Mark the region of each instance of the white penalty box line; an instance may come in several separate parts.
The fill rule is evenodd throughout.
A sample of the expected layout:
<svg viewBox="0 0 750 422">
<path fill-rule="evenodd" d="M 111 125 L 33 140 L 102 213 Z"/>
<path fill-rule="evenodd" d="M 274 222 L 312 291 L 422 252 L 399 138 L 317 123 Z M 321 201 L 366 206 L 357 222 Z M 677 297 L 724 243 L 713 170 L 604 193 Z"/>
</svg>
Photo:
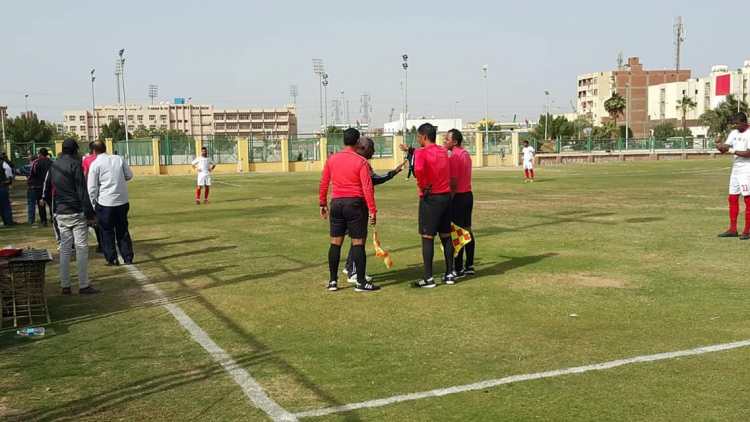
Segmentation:
<svg viewBox="0 0 750 422">
<path fill-rule="evenodd" d="M 161 306 L 167 310 L 191 336 L 193 340 L 201 346 L 232 378 L 241 388 L 253 405 L 265 413 L 274 421 L 297 421 L 297 417 L 283 408 L 269 397 L 256 380 L 243 368 L 224 350 L 209 337 L 207 333 L 190 318 L 177 304 L 171 303 L 161 289 L 149 281 L 148 277 L 133 265 L 124 265 L 129 273 L 142 287 L 146 291 L 155 295 L 162 304 Z"/>
<path fill-rule="evenodd" d="M 482 381 L 475 383 L 395 396 L 356 403 L 299 412 L 292 415 L 298 418 L 315 417 L 363 409 L 382 407 L 398 403 L 438 397 L 467 392 L 486 389 L 508 384 L 589 372 L 605 370 L 632 364 L 661 361 L 735 349 L 750 347 L 750 340 L 734 342 L 701 347 L 685 350 L 633 357 L 588 365 L 528 374 L 517 375 Z"/>
</svg>

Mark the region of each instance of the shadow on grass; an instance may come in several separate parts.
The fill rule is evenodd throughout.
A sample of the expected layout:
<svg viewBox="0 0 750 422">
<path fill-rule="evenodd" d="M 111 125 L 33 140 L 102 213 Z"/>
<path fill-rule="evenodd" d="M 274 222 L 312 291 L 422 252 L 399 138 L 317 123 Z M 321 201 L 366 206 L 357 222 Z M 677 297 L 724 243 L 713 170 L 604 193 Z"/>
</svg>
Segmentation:
<svg viewBox="0 0 750 422">
<path fill-rule="evenodd" d="M 7 421 L 38 421 L 75 420 L 96 414 L 139 399 L 194 383 L 199 382 L 218 376 L 225 376 L 224 369 L 215 362 L 184 370 L 174 371 L 152 377 L 143 378 L 100 392 L 65 403 L 53 406 L 39 408 L 25 413 L 6 415 Z M 272 358 L 271 351 L 264 351 L 248 356 L 235 357 L 235 362 L 244 367 L 256 365 Z M 219 403 L 214 400 L 200 414 L 204 414 Z M 221 400 L 227 399 L 231 395 L 226 395 Z"/>
</svg>

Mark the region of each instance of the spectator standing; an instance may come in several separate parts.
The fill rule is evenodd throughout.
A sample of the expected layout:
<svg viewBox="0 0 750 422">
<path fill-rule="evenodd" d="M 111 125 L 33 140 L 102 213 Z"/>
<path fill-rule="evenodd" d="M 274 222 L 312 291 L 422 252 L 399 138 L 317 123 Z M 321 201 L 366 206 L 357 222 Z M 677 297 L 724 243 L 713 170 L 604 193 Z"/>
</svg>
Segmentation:
<svg viewBox="0 0 750 422">
<path fill-rule="evenodd" d="M 63 143 L 61 156 L 51 165 L 44 184 L 43 196 L 47 201 L 52 203 L 53 214 L 60 231 L 60 277 L 63 296 L 71 294 L 71 284 L 69 267 L 72 253 L 72 246 L 75 245 L 75 250 L 79 283 L 79 294 L 92 294 L 100 292 L 90 284 L 88 276 L 88 224 L 93 222 L 94 212 L 89 199 L 81 164 L 76 141 L 72 139 L 66 139 Z"/>
<path fill-rule="evenodd" d="M 128 225 L 129 204 L 127 182 L 133 178 L 133 174 L 127 163 L 121 156 L 106 154 L 106 146 L 103 141 L 95 141 L 94 152 L 98 155 L 89 168 L 87 184 L 89 196 L 96 211 L 97 223 L 101 231 L 102 248 L 106 259 L 109 265 L 118 265 L 117 249 L 126 265 L 132 265 L 134 255 Z"/>
</svg>

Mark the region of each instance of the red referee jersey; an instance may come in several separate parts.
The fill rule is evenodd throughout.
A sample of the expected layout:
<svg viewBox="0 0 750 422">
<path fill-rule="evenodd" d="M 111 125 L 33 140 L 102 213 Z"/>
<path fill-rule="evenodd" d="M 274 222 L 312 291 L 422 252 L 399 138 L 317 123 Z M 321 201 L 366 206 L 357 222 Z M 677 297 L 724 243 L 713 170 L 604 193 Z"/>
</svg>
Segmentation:
<svg viewBox="0 0 750 422">
<path fill-rule="evenodd" d="M 472 191 L 471 183 L 472 171 L 472 162 L 470 154 L 466 150 L 456 145 L 451 151 L 450 162 L 450 170 L 452 182 L 455 186 L 455 193 L 466 193 Z"/>
<path fill-rule="evenodd" d="M 330 157 L 326 162 L 322 175 L 319 188 L 319 198 L 321 207 L 326 205 L 329 185 L 333 184 L 332 198 L 364 198 L 370 213 L 374 215 L 377 211 L 374 195 L 374 189 L 372 184 L 370 168 L 367 160 L 355 152 L 353 148 L 349 147 Z"/>
<path fill-rule="evenodd" d="M 430 144 L 414 151 L 414 173 L 417 179 L 420 197 L 423 197 L 425 190 L 429 189 L 431 194 L 442 194 L 451 192 L 450 183 L 450 176 L 451 178 L 449 159 L 446 149 L 435 144 Z"/>
</svg>

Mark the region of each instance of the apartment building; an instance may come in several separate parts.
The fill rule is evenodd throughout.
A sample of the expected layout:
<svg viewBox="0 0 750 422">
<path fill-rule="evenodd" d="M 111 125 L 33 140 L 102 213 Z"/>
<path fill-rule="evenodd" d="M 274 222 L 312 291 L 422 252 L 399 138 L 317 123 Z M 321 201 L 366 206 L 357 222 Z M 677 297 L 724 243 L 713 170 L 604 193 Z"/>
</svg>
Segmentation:
<svg viewBox="0 0 750 422">
<path fill-rule="evenodd" d="M 243 136 L 248 137 L 252 134 L 258 136 L 262 135 L 283 136 L 297 135 L 296 109 L 293 105 L 285 108 L 261 109 L 252 108 L 237 110 L 219 110 L 210 105 L 178 104 L 160 104 L 158 105 L 127 105 L 127 129 L 132 133 L 139 129 L 168 130 L 178 130 L 196 138 L 212 135 Z M 100 128 L 111 121 L 118 120 L 125 125 L 125 109 L 123 105 L 96 106 L 95 115 L 89 110 L 64 111 L 64 132 L 77 134 L 83 141 L 97 139 Z"/>
<path fill-rule="evenodd" d="M 247 137 L 285 137 L 297 135 L 297 122 L 295 106 L 288 106 L 284 108 L 254 109 L 233 109 L 213 110 L 213 129 L 215 135 Z"/>
<path fill-rule="evenodd" d="M 691 70 L 645 70 L 638 57 L 630 57 L 623 68 L 610 71 L 580 75 L 577 79 L 578 84 L 577 115 L 585 115 L 594 119 L 595 124 L 602 124 L 610 119 L 609 115 L 604 108 L 604 103 L 616 92 L 625 98 L 628 106 L 622 119 L 627 119 L 634 136 L 639 137 L 649 136 L 650 130 L 648 108 L 648 102 L 649 86 L 673 82 L 682 82 L 688 80 L 691 75 Z"/>
<path fill-rule="evenodd" d="M 710 73 L 704 77 L 690 79 L 686 81 L 660 84 L 649 87 L 649 96 L 648 111 L 649 117 L 654 125 L 666 121 L 682 121 L 682 112 L 678 102 L 684 97 L 689 97 L 696 103 L 696 107 L 686 113 L 686 119 L 689 127 L 693 129 L 694 134 L 702 132 L 701 127 L 698 120 L 703 113 L 715 107 L 729 94 L 746 102 L 750 99 L 750 94 L 748 90 L 750 82 L 750 60 L 746 60 L 741 69 L 731 70 L 725 65 L 713 65 Z"/>
</svg>

